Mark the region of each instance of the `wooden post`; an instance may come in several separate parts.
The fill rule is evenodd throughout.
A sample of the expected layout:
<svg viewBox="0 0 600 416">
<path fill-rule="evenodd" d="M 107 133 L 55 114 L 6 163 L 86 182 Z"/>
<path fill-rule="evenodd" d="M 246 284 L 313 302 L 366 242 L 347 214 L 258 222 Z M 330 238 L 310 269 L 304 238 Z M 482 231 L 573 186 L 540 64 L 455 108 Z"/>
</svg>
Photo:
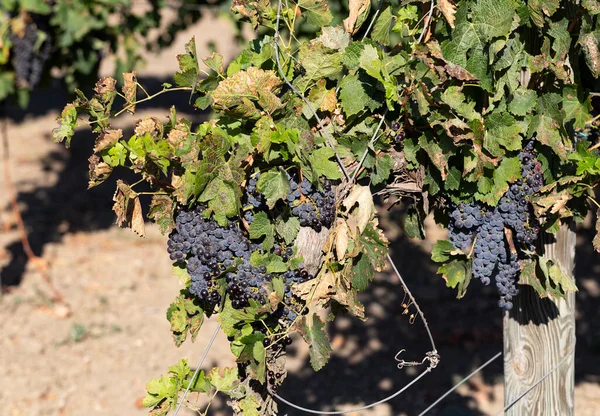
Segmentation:
<svg viewBox="0 0 600 416">
<path fill-rule="evenodd" d="M 504 382 L 505 405 L 508 405 L 552 369 L 568 355 L 567 359 L 553 373 L 504 413 L 508 416 L 574 416 L 574 361 L 575 319 L 575 296 L 572 292 L 564 299 L 545 298 L 541 299 L 530 286 L 520 286 L 520 293 L 515 300 L 513 309 L 504 316 Z M 569 276 L 573 277 L 576 237 L 572 227 L 563 226 L 555 236 L 545 236 L 541 238 L 545 256 L 559 265 Z"/>
</svg>

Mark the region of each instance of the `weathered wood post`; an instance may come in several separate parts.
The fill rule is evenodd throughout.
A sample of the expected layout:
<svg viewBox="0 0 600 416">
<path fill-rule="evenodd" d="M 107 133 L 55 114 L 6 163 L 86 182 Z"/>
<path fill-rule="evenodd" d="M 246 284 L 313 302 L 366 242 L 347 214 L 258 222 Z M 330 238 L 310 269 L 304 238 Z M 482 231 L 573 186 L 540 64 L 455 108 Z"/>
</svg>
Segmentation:
<svg viewBox="0 0 600 416">
<path fill-rule="evenodd" d="M 567 356 L 566 360 L 548 377 L 514 405 L 506 412 L 506 416 L 574 416 L 574 360 L 575 320 L 575 293 L 568 293 L 566 299 L 541 298 L 529 286 L 521 286 L 521 292 L 515 300 L 513 310 L 504 315 L 504 347 L 505 405 L 509 405 L 538 380 L 550 371 Z M 570 277 L 574 279 L 574 269 L 576 236 L 573 227 L 563 226 L 555 236 L 547 235 L 541 238 L 545 256 L 560 266 Z"/>
</svg>

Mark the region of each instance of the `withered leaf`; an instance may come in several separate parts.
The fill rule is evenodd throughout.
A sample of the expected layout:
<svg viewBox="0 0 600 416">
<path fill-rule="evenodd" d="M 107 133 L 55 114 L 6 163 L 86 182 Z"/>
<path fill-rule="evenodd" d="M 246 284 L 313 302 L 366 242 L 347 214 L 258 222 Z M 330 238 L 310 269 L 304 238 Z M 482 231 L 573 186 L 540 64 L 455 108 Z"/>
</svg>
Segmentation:
<svg viewBox="0 0 600 416">
<path fill-rule="evenodd" d="M 114 203 L 113 210 L 117 216 L 116 224 L 120 227 L 124 227 L 131 228 L 134 232 L 143 237 L 145 236 L 145 227 L 139 195 L 131 189 L 131 187 L 121 180 L 117 180 L 117 188 L 113 198 Z"/>
<path fill-rule="evenodd" d="M 127 111 L 134 115 L 135 112 L 136 102 L 137 80 L 135 71 L 131 72 L 123 73 L 124 83 L 122 90 L 126 100 L 126 105 Z"/>
<path fill-rule="evenodd" d="M 113 146 L 117 141 L 123 137 L 123 133 L 121 129 L 106 129 L 97 138 L 95 143 L 94 152 L 99 152 L 105 149 Z"/>
</svg>

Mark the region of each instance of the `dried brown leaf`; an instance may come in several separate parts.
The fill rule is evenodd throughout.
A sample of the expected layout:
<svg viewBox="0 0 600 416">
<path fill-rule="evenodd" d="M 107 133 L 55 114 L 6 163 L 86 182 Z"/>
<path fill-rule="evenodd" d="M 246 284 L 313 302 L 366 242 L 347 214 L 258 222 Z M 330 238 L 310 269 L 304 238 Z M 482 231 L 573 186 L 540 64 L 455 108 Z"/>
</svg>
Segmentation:
<svg viewBox="0 0 600 416">
<path fill-rule="evenodd" d="M 596 234 L 593 240 L 593 245 L 596 251 L 600 253 L 600 210 L 599 208 L 596 212 L 596 217 L 597 215 L 595 228 L 596 230 Z"/>
<path fill-rule="evenodd" d="M 106 180 L 112 171 L 112 167 L 106 163 L 102 161 L 99 156 L 94 154 L 89 159 L 89 178 L 88 189 L 98 185 Z"/>
<path fill-rule="evenodd" d="M 145 227 L 139 195 L 131 189 L 131 187 L 121 180 L 117 180 L 117 188 L 113 198 L 114 203 L 113 210 L 117 216 L 116 224 L 121 227 L 126 227 L 130 228 L 140 236 L 145 236 Z"/>
<path fill-rule="evenodd" d="M 133 114 L 135 113 L 137 84 L 136 72 L 134 70 L 133 72 L 123 73 L 124 83 L 122 90 L 126 100 L 126 105 L 127 111 Z"/>
<path fill-rule="evenodd" d="M 454 28 L 455 16 L 457 8 L 455 4 L 450 0 L 438 0 L 438 8 L 442 13 L 448 22 L 451 28 Z"/>
<path fill-rule="evenodd" d="M 347 33 L 353 34 L 357 32 L 366 19 L 369 14 L 371 6 L 371 0 L 349 0 L 349 14 L 348 18 L 344 20 L 344 27 Z"/>
<path fill-rule="evenodd" d="M 117 141 L 123 137 L 123 133 L 121 129 L 107 129 L 102 132 L 97 138 L 95 143 L 94 152 L 99 152 L 105 149 L 113 146 Z"/>
</svg>

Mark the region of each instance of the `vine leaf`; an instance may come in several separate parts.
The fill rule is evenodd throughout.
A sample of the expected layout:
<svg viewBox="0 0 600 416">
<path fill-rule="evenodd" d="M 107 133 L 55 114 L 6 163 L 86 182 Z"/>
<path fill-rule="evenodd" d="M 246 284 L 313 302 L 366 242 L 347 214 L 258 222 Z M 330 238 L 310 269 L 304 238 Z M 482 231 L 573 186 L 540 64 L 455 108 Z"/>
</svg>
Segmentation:
<svg viewBox="0 0 600 416">
<path fill-rule="evenodd" d="M 347 32 L 345 32 L 343 28 L 338 26 L 332 27 L 324 27 L 322 30 L 322 34 L 316 39 L 328 48 L 340 51 L 344 51 L 346 47 L 350 44 L 351 39 Z"/>
<path fill-rule="evenodd" d="M 123 136 L 123 133 L 121 129 L 105 129 L 101 133 L 95 141 L 94 152 L 100 152 L 105 149 L 113 147 Z"/>
<path fill-rule="evenodd" d="M 543 256 L 538 256 L 538 265 L 547 283 L 545 286 L 547 292 L 557 297 L 564 297 L 567 292 L 575 292 L 579 290 L 571 277 L 565 273 L 559 265 Z"/>
<path fill-rule="evenodd" d="M 153 195 L 149 209 L 148 218 L 155 222 L 159 226 L 161 231 L 163 234 L 168 233 L 175 227 L 174 217 L 175 205 L 172 198 L 168 195 L 155 194 Z"/>
<path fill-rule="evenodd" d="M 222 373 L 219 368 L 213 368 L 208 374 L 207 378 L 213 387 L 219 392 L 228 393 L 234 389 L 239 382 L 238 379 L 238 372 L 237 368 L 224 368 Z"/>
<path fill-rule="evenodd" d="M 122 88 L 122 91 L 126 101 L 125 107 L 131 114 L 135 113 L 136 102 L 137 80 L 135 71 L 131 72 L 123 73 L 124 84 Z"/>
<path fill-rule="evenodd" d="M 264 70 L 254 67 L 250 67 L 246 70 L 240 71 L 232 76 L 221 81 L 211 95 L 214 102 L 212 107 L 217 111 L 221 111 L 233 116 L 251 119 L 257 119 L 261 117 L 261 109 L 270 114 L 282 106 L 281 99 L 276 95 L 281 85 L 281 81 L 276 75 L 274 71 L 268 70 Z"/>
<path fill-rule="evenodd" d="M 289 218 L 285 219 L 281 217 L 278 217 L 275 223 L 275 229 L 278 235 L 283 238 L 287 245 L 291 245 L 295 240 L 301 227 L 300 222 L 297 217 L 291 216 Z"/>
<path fill-rule="evenodd" d="M 312 169 L 317 176 L 324 176 L 329 179 L 336 180 L 342 177 L 341 171 L 336 161 L 329 160 L 335 156 L 335 150 L 329 147 L 322 147 L 313 151 L 310 156 Z"/>
<path fill-rule="evenodd" d="M 306 342 L 309 346 L 309 353 L 311 365 L 315 371 L 318 371 L 324 367 L 328 361 L 332 351 L 327 334 L 324 330 L 324 324 L 316 313 L 302 318 L 300 328 L 300 332 Z"/>
<path fill-rule="evenodd" d="M 178 347 L 186 340 L 189 332 L 193 340 L 195 340 L 204 321 L 204 311 L 198 303 L 197 298 L 190 295 L 184 289 L 180 294 L 167 309 L 167 319 L 171 325 L 171 330 L 175 344 Z M 178 270 L 174 268 L 174 271 Z"/>
<path fill-rule="evenodd" d="M 343 78 L 340 85 L 340 94 L 341 106 L 347 117 L 350 117 L 369 109 L 373 111 L 381 106 L 381 103 L 374 100 L 366 93 L 365 86 L 356 74 L 351 74 Z"/>
<path fill-rule="evenodd" d="M 113 198 L 114 203 L 113 210 L 117 216 L 116 224 L 122 227 L 126 227 L 130 228 L 136 233 L 142 237 L 145 237 L 145 228 L 141 205 L 138 194 L 131 189 L 131 187 L 121 180 L 117 180 L 117 188 Z"/>
<path fill-rule="evenodd" d="M 315 40 L 308 43 L 302 44 L 298 53 L 298 61 L 305 71 L 305 75 L 302 76 L 295 81 L 301 90 L 305 90 L 318 80 L 336 75 L 342 70 L 342 61 L 343 55 L 339 52 L 325 47 L 323 43 Z"/>
<path fill-rule="evenodd" d="M 374 270 L 379 272 L 383 271 L 385 264 L 385 257 L 387 253 L 387 249 L 389 242 L 374 219 L 368 223 L 361 235 L 360 240 L 363 249 L 362 251 L 368 258 Z"/>
<path fill-rule="evenodd" d="M 58 126 L 53 129 L 53 138 L 55 142 L 60 143 L 65 142 L 66 148 L 70 147 L 70 143 L 78 123 L 78 111 L 76 106 L 72 102 L 64 107 L 58 120 Z"/>
<path fill-rule="evenodd" d="M 373 27 L 371 38 L 375 41 L 381 43 L 385 45 L 390 45 L 390 34 L 392 27 L 394 23 L 394 17 L 391 10 L 391 7 L 388 6 L 381 12 L 376 21 Z"/>
<path fill-rule="evenodd" d="M 273 247 L 274 241 L 274 234 L 275 232 L 274 227 L 269 218 L 266 212 L 259 212 L 255 214 L 253 222 L 250 226 L 249 233 L 251 239 L 259 239 L 264 236 L 263 245 L 264 250 L 269 250 Z"/>
<path fill-rule="evenodd" d="M 375 214 L 375 207 L 370 189 L 366 186 L 359 185 L 355 185 L 350 193 L 344 201 L 342 205 L 345 207 L 348 213 L 347 224 L 350 228 L 350 232 L 354 234 L 362 234 Z"/>
<path fill-rule="evenodd" d="M 186 53 L 178 55 L 177 57 L 179 64 L 179 71 L 175 73 L 174 80 L 177 85 L 181 87 L 192 87 L 194 91 L 198 82 L 199 72 L 200 72 L 196 49 L 195 37 L 192 37 L 190 41 L 185 46 Z"/>
<path fill-rule="evenodd" d="M 306 12 L 307 22 L 315 26 L 320 27 L 326 26 L 332 22 L 333 16 L 330 11 L 328 1 L 326 0 L 298 0 L 297 4 L 300 8 Z"/>
<path fill-rule="evenodd" d="M 272 209 L 278 201 L 286 198 L 290 191 L 290 183 L 285 172 L 280 169 L 275 169 L 264 173 L 260 176 L 256 184 L 258 191 L 262 193 L 266 198 L 267 204 L 270 209 Z"/>
</svg>

